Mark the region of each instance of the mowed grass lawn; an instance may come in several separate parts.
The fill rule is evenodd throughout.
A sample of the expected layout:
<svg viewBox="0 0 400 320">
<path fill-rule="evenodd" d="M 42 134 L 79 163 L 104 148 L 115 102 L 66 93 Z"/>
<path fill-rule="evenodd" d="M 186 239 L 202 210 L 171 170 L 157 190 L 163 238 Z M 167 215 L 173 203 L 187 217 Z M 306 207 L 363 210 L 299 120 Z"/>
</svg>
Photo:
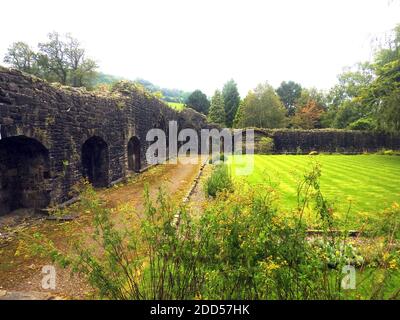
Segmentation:
<svg viewBox="0 0 400 320">
<path fill-rule="evenodd" d="M 280 197 L 281 206 L 285 209 L 295 208 L 297 201 L 296 191 L 298 182 L 311 167 L 313 162 L 317 162 L 321 165 L 322 175 L 320 180 L 322 192 L 329 201 L 333 201 L 338 212 L 342 214 L 347 212 L 351 200 L 350 220 L 356 222 L 359 213 L 373 213 L 389 207 L 395 202 L 400 203 L 400 156 L 368 155 L 319 155 L 315 156 L 303 155 L 254 155 L 254 171 L 247 176 L 241 176 L 249 182 L 256 185 L 266 183 L 275 187 Z M 228 163 L 231 168 L 231 172 L 235 177 L 235 168 L 241 166 L 242 161 L 249 161 L 248 155 L 230 157 Z"/>
</svg>

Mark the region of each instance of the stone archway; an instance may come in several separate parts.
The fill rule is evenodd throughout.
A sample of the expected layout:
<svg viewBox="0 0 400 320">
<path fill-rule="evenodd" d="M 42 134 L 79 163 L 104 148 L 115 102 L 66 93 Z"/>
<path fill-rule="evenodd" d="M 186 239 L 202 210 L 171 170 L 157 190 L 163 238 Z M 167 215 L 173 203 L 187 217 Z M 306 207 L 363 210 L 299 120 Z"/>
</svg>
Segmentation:
<svg viewBox="0 0 400 320">
<path fill-rule="evenodd" d="M 141 152 L 140 150 L 141 148 L 139 139 L 136 137 L 132 137 L 129 141 L 127 146 L 128 152 L 128 170 L 136 172 L 140 172 L 141 168 Z"/>
<path fill-rule="evenodd" d="M 50 203 L 50 192 L 51 188 L 50 183 L 50 169 L 49 152 L 39 141 L 25 136 L 16 136 L 0 139 L 0 216 L 21 208 L 30 209 L 42 209 L 47 207 Z"/>
<path fill-rule="evenodd" d="M 93 136 L 84 143 L 82 147 L 82 156 L 81 158 L 83 171 L 82 173 L 84 177 L 88 179 L 91 184 L 95 187 L 107 187 L 109 184 L 109 152 L 107 143 L 101 138 L 96 136 Z"/>
</svg>

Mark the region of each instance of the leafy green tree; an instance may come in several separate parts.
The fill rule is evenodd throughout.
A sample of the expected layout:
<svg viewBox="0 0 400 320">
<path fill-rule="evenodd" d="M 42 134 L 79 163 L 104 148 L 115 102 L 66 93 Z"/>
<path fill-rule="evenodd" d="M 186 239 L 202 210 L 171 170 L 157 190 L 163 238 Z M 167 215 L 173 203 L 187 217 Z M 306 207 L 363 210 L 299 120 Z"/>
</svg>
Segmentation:
<svg viewBox="0 0 400 320">
<path fill-rule="evenodd" d="M 370 118 L 361 118 L 349 124 L 348 128 L 352 130 L 359 130 L 368 131 L 372 131 L 376 129 L 376 123 L 374 119 Z"/>
<path fill-rule="evenodd" d="M 400 24 L 398 24 L 392 31 L 390 35 L 388 35 L 386 42 L 376 53 L 375 58 L 374 56 L 375 67 L 382 67 L 389 63 L 399 60 L 400 42 Z"/>
<path fill-rule="evenodd" d="M 66 34 L 66 49 L 65 53 L 68 63 L 70 69 L 69 74 L 69 81 L 71 85 L 75 87 L 86 86 L 90 86 L 93 82 L 96 75 L 96 70 L 98 67 L 95 61 L 91 59 L 85 57 L 85 49 L 82 48 L 80 42 L 69 34 Z"/>
<path fill-rule="evenodd" d="M 376 77 L 369 87 L 361 94 L 361 101 L 367 105 L 371 110 L 371 114 L 374 118 L 377 124 L 378 129 L 390 132 L 400 132 L 400 24 L 393 31 L 393 35 L 388 41 L 386 47 L 377 52 L 375 58 L 374 69 Z"/>
<path fill-rule="evenodd" d="M 39 64 L 44 69 L 50 71 L 50 77 L 53 77 L 62 84 L 77 87 L 83 86 L 90 87 L 95 79 L 96 74 L 97 64 L 92 60 L 85 57 L 85 50 L 80 45 L 79 41 L 67 33 L 64 38 L 58 32 L 53 32 L 48 35 L 48 41 L 44 43 L 39 43 Z"/>
<path fill-rule="evenodd" d="M 360 106 L 356 103 L 351 100 L 346 100 L 348 101 L 344 101 L 336 111 L 335 116 L 332 123 L 333 127 L 341 129 L 347 128 L 350 124 L 362 118 L 365 115 L 360 111 L 362 110 L 362 106 Z"/>
<path fill-rule="evenodd" d="M 232 127 L 235 116 L 239 107 L 240 101 L 240 96 L 237 88 L 237 84 L 235 83 L 233 79 L 232 79 L 226 83 L 223 88 L 222 93 L 224 101 L 225 110 L 226 118 L 226 124 L 228 127 Z"/>
<path fill-rule="evenodd" d="M 62 40 L 60 35 L 56 32 L 48 33 L 48 41 L 44 43 L 39 43 L 38 48 L 39 46 L 40 63 L 43 68 L 49 70 L 55 77 L 58 82 L 64 85 L 68 84 L 67 83 L 68 73 L 69 67 L 67 58 L 66 53 L 67 47 L 66 43 Z"/>
<path fill-rule="evenodd" d="M 368 63 L 358 63 L 354 68 L 349 68 L 344 72 L 338 76 L 338 84 L 331 89 L 327 96 L 328 111 L 325 116 L 325 126 L 331 126 L 337 128 L 346 128 L 351 123 L 367 115 L 369 111 L 364 104 L 361 104 L 358 97 L 371 83 L 374 77 L 372 66 Z"/>
<path fill-rule="evenodd" d="M 287 110 L 287 114 L 290 116 L 293 116 L 295 112 L 296 106 L 296 101 L 300 98 L 302 90 L 302 89 L 301 85 L 292 81 L 288 81 L 290 82 L 282 82 L 280 86 L 276 91 L 284 105 Z"/>
<path fill-rule="evenodd" d="M 36 54 L 29 46 L 29 45 L 23 42 L 14 42 L 7 50 L 7 52 L 4 58 L 4 62 L 8 64 L 12 67 L 21 71 L 32 74 L 36 74 L 37 72 Z"/>
<path fill-rule="evenodd" d="M 271 86 L 267 83 L 258 85 L 254 91 L 250 91 L 243 101 L 243 103 L 240 109 L 240 117 L 237 124 L 238 127 L 280 128 L 285 127 L 287 122 L 286 114 L 286 110 L 279 97 Z"/>
<path fill-rule="evenodd" d="M 338 107 L 345 101 L 351 100 L 356 97 L 360 95 L 363 90 L 370 85 L 374 77 L 373 69 L 371 63 L 365 62 L 367 63 L 360 63 L 356 64 L 353 68 L 348 68 L 342 73 L 338 77 L 338 84 L 333 87 L 328 94 L 327 99 L 329 104 Z"/>
<path fill-rule="evenodd" d="M 64 85 L 70 85 L 76 87 L 92 87 L 97 76 L 97 66 L 96 62 L 85 57 L 85 49 L 82 48 L 78 40 L 68 34 L 63 37 L 58 32 L 53 32 L 48 35 L 48 42 L 38 44 L 39 52 L 34 52 L 26 43 L 18 42 L 12 44 L 5 55 L 4 62 L 19 70 L 35 75 L 51 82 L 58 82 Z"/>
<path fill-rule="evenodd" d="M 224 126 L 226 117 L 225 112 L 223 96 L 219 90 L 216 90 L 211 100 L 211 103 L 209 111 L 208 118 L 210 122 Z"/>
<path fill-rule="evenodd" d="M 190 94 L 186 101 L 186 105 L 191 108 L 201 113 L 206 114 L 208 113 L 210 107 L 210 103 L 205 94 L 199 90 L 195 90 L 194 92 Z"/>
</svg>

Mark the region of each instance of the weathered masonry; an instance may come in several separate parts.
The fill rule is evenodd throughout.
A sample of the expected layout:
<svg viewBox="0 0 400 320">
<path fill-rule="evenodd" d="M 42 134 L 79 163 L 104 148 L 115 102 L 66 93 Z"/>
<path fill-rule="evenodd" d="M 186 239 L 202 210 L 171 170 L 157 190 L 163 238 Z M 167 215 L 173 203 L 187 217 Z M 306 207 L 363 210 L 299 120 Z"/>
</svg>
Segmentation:
<svg viewBox="0 0 400 320">
<path fill-rule="evenodd" d="M 191 128 L 198 130 L 208 127 L 204 116 L 190 109 L 180 112 L 176 112 L 157 99 L 139 90 L 133 90 L 117 92 L 112 95 L 99 95 L 73 88 L 58 88 L 34 77 L 23 74 L 19 71 L 0 68 L 0 216 L 20 208 L 44 208 L 50 205 L 63 203 L 72 197 L 73 186 L 83 178 L 87 178 L 95 187 L 105 187 L 127 176 L 133 171 L 137 172 L 147 166 L 145 155 L 150 142 L 146 142 L 146 135 L 149 129 L 156 128 L 167 130 L 169 121 L 174 120 L 178 121 L 178 129 Z"/>
<path fill-rule="evenodd" d="M 272 138 L 274 143 L 273 153 L 280 154 L 307 154 L 312 151 L 351 154 L 359 154 L 365 152 L 375 152 L 384 149 L 400 150 L 400 135 L 396 134 L 389 134 L 374 132 L 343 130 L 329 129 L 311 130 L 269 129 L 255 129 L 254 133 L 255 153 L 260 153 L 259 147 L 261 139 L 265 137 Z"/>
</svg>

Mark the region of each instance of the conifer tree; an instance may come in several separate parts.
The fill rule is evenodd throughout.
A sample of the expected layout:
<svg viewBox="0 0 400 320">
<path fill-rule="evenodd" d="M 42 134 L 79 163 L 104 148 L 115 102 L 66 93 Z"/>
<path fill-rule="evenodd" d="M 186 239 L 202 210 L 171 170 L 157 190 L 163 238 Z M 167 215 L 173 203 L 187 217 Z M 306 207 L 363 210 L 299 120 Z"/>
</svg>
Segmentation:
<svg viewBox="0 0 400 320">
<path fill-rule="evenodd" d="M 225 125 L 225 111 L 223 98 L 221 92 L 218 90 L 216 90 L 211 100 L 211 105 L 209 111 L 208 120 L 213 123 L 223 126 Z"/>
<path fill-rule="evenodd" d="M 224 103 L 226 118 L 225 122 L 228 127 L 232 127 L 235 116 L 239 107 L 240 102 L 240 98 L 236 83 L 235 83 L 233 79 L 229 81 L 224 85 L 222 92 Z"/>
</svg>

